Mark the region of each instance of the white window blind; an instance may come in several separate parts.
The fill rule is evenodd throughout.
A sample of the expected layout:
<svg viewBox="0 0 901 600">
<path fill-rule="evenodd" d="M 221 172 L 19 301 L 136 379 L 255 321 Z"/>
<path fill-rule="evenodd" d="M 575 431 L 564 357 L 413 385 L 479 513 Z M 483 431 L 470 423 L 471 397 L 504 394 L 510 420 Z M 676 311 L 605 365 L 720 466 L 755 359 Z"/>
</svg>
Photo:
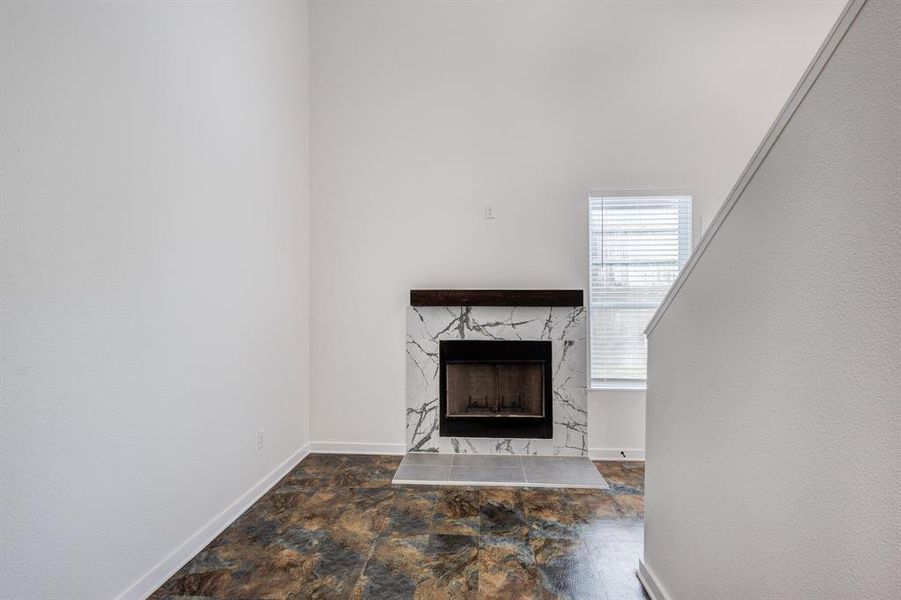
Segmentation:
<svg viewBox="0 0 901 600">
<path fill-rule="evenodd" d="M 593 387 L 644 388 L 646 378 L 647 349 L 644 329 L 688 258 L 691 248 L 691 196 L 604 196 L 591 194 L 589 202 L 590 272 L 590 368 Z"/>
</svg>

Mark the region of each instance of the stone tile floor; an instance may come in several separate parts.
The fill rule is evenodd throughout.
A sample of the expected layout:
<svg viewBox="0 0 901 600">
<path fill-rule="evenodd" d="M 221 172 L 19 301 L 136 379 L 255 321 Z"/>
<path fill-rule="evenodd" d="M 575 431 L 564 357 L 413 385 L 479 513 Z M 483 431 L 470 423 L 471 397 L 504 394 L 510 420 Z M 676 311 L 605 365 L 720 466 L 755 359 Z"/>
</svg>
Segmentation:
<svg viewBox="0 0 901 600">
<path fill-rule="evenodd" d="M 151 596 L 155 599 L 299 599 L 304 598 L 447 599 L 468 598 L 501 599 L 551 598 L 617 600 L 646 598 L 634 573 L 642 552 L 644 463 L 595 462 L 612 489 L 492 488 L 401 486 L 390 484 L 401 457 L 387 456 L 310 455 Z"/>
</svg>

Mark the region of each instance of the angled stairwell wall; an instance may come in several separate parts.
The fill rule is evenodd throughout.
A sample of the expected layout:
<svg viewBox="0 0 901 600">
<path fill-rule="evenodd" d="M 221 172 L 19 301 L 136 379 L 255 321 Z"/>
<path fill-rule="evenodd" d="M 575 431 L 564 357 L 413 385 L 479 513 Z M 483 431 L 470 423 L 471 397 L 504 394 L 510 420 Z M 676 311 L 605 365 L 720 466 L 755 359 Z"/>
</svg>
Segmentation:
<svg viewBox="0 0 901 600">
<path fill-rule="evenodd" d="M 901 594 L 901 473 L 901 128 L 901 3 L 884 0 L 851 5 L 748 172 L 747 186 L 739 185 L 684 275 L 649 328 L 649 364 L 645 551 L 640 573 L 656 597 L 683 600 L 769 598 L 890 598 Z"/>
</svg>

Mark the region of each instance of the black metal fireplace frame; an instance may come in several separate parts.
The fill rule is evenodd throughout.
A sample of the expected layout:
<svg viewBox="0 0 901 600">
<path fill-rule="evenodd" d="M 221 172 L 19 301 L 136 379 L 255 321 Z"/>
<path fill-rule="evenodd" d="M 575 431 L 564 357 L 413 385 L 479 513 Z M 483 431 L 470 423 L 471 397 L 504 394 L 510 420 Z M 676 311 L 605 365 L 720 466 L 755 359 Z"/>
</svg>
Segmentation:
<svg viewBox="0 0 901 600">
<path fill-rule="evenodd" d="M 441 340 L 439 344 L 439 385 L 440 389 L 439 418 L 439 432 L 442 437 L 482 437 L 551 439 L 553 435 L 553 417 L 552 344 L 548 341 L 476 340 Z M 495 416 L 447 416 L 447 364 L 458 363 L 498 363 L 523 361 L 541 363 L 543 368 L 543 394 L 544 416 L 532 418 Z"/>
</svg>

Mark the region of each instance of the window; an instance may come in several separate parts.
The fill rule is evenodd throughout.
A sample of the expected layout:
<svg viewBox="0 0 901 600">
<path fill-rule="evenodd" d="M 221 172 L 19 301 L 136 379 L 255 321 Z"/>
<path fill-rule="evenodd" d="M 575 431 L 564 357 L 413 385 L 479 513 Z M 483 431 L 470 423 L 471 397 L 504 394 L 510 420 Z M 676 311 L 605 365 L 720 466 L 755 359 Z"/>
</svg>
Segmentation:
<svg viewBox="0 0 901 600">
<path fill-rule="evenodd" d="M 667 195 L 608 195 L 592 193 L 589 198 L 590 290 L 590 374 L 592 388 L 644 389 L 646 379 L 647 350 L 644 329 L 688 258 L 691 248 L 691 197 Z"/>
</svg>

